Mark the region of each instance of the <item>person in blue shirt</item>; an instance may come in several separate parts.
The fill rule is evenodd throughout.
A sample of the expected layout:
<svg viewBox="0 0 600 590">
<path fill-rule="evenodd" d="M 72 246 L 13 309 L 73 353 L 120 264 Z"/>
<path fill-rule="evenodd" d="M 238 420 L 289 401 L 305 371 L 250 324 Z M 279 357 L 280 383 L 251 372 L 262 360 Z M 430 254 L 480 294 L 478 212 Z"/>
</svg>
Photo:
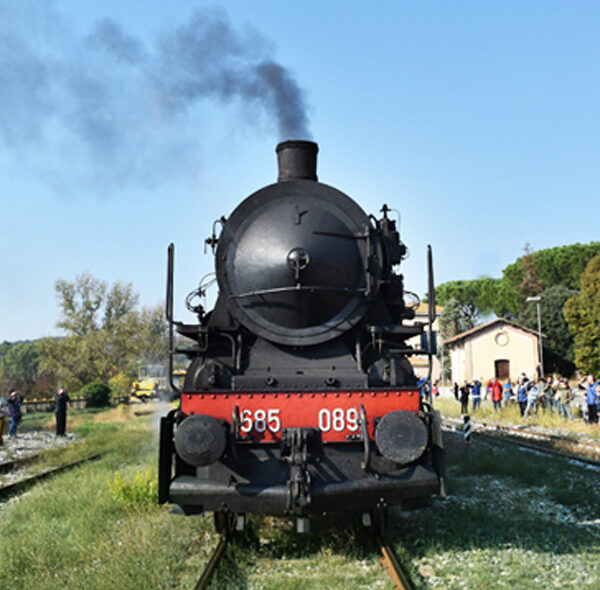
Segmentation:
<svg viewBox="0 0 600 590">
<path fill-rule="evenodd" d="M 16 437 L 17 429 L 22 417 L 21 410 L 21 405 L 23 401 L 23 397 L 21 396 L 19 391 L 13 390 L 12 389 L 7 400 L 8 414 L 10 421 L 9 437 L 12 438 Z"/>
<path fill-rule="evenodd" d="M 596 382 L 593 375 L 588 375 L 586 384 L 584 385 L 582 379 L 579 383 L 579 388 L 586 391 L 586 401 L 588 409 L 588 423 L 593 424 L 598 422 L 598 409 L 597 405 L 598 401 L 598 393 L 599 383 Z"/>
<path fill-rule="evenodd" d="M 507 407 L 509 403 L 513 397 L 513 388 L 511 380 L 509 379 L 503 387 L 504 407 Z"/>
<path fill-rule="evenodd" d="M 527 390 L 527 401 L 526 406 L 523 417 L 525 419 L 528 417 L 530 409 L 534 418 L 537 414 L 537 409 L 538 401 L 540 394 L 540 389 L 543 389 L 544 383 L 543 377 L 539 382 L 539 386 L 532 380 L 528 383 Z"/>
<path fill-rule="evenodd" d="M 519 406 L 521 416 L 524 416 L 525 411 L 527 404 L 527 397 L 528 379 L 523 373 L 519 380 L 517 388 L 517 402 Z"/>
<path fill-rule="evenodd" d="M 471 383 L 472 407 L 474 413 L 480 406 L 481 400 L 481 390 L 482 384 L 479 379 L 474 379 Z"/>
<path fill-rule="evenodd" d="M 421 399 L 429 397 L 428 396 L 428 382 L 426 378 L 425 377 L 421 377 L 418 381 L 417 386 L 419 389 L 420 393 L 420 397 Z"/>
</svg>

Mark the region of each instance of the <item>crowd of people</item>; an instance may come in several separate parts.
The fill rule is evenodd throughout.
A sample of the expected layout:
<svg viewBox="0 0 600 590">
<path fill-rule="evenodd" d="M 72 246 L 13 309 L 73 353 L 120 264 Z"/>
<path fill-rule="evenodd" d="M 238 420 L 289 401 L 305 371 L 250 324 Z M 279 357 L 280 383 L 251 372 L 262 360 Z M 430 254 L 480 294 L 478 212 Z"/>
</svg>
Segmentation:
<svg viewBox="0 0 600 590">
<path fill-rule="evenodd" d="M 455 382 L 453 390 L 455 399 L 461 403 L 461 413 L 466 414 L 469 410 L 469 396 L 472 400 L 472 411 L 475 412 L 480 408 L 482 395 L 491 401 L 495 412 L 501 412 L 503 407 L 516 403 L 519 408 L 521 417 L 525 420 L 530 416 L 536 416 L 539 408 L 551 414 L 556 412 L 565 419 L 574 420 L 571 404 L 575 398 L 574 392 L 567 379 L 563 378 L 556 379 L 552 376 L 529 379 L 525 373 L 521 373 L 519 379 L 514 383 L 509 379 L 503 384 L 496 378 L 490 379 L 484 387 L 481 379 L 466 380 L 460 385 Z M 586 402 L 582 410 L 582 416 L 590 424 L 598 423 L 598 417 L 600 413 L 600 379 L 596 380 L 592 374 L 578 381 L 577 388 L 585 391 Z"/>
<path fill-rule="evenodd" d="M 6 415 L 10 421 L 8 433 L 9 438 L 16 438 L 17 434 L 17 430 L 22 420 L 22 406 L 24 399 L 19 390 L 11 390 L 6 399 L 0 395 L 0 445 L 3 445 L 4 419 Z M 56 431 L 56 436 L 65 436 L 66 432 L 66 425 L 67 407 L 70 400 L 66 390 L 60 387 L 55 397 L 55 409 Z"/>
</svg>

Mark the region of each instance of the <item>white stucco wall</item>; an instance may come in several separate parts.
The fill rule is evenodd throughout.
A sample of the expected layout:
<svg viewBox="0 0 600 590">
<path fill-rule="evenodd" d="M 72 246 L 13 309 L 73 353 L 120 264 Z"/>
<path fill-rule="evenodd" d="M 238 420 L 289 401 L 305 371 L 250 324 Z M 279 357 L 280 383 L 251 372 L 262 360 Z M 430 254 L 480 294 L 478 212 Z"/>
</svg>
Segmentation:
<svg viewBox="0 0 600 590">
<path fill-rule="evenodd" d="M 452 365 L 452 380 L 458 382 L 476 377 L 486 380 L 494 376 L 496 370 L 495 363 L 499 360 L 508 360 L 510 365 L 510 380 L 516 380 L 523 370 L 531 377 L 535 374 L 535 369 L 539 362 L 539 352 L 537 346 L 537 337 L 533 334 L 523 331 L 508 324 L 497 324 L 487 329 L 477 332 L 454 345 L 450 354 Z"/>
</svg>

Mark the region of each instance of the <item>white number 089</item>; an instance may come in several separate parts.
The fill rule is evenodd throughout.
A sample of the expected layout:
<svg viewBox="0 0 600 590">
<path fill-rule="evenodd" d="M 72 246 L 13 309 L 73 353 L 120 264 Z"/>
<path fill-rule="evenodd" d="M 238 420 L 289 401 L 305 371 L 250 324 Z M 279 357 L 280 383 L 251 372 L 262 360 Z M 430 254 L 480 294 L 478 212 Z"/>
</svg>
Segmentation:
<svg viewBox="0 0 600 590">
<path fill-rule="evenodd" d="M 340 408 L 338 408 L 331 410 L 324 408 L 319 411 L 318 418 L 318 426 L 321 431 L 326 432 L 330 431 L 332 429 L 337 432 L 341 432 L 347 429 L 352 432 L 359 430 L 359 414 L 357 408 L 350 408 L 345 411 Z"/>
</svg>

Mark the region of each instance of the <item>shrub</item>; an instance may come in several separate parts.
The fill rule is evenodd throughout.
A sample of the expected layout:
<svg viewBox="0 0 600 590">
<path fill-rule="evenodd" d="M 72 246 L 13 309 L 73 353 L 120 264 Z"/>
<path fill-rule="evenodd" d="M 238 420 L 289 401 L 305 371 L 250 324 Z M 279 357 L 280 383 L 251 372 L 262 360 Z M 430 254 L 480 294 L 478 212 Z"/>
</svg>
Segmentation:
<svg viewBox="0 0 600 590">
<path fill-rule="evenodd" d="M 152 469 L 148 469 L 143 473 L 138 470 L 134 482 L 128 482 L 124 480 L 118 472 L 117 472 L 112 480 L 108 480 L 108 486 L 112 496 L 118 503 L 127 508 L 137 509 L 144 508 L 151 506 L 158 506 L 158 475 L 153 475 Z"/>
<path fill-rule="evenodd" d="M 103 383 L 97 382 L 93 382 L 83 386 L 79 393 L 81 397 L 88 398 L 89 402 L 89 406 L 96 407 L 104 407 L 110 405 L 110 398 L 111 390 L 109 386 Z"/>
<path fill-rule="evenodd" d="M 121 371 L 109 380 L 109 384 L 111 389 L 113 402 L 117 398 L 124 398 L 128 396 L 130 392 L 132 384 L 132 380 L 130 376 L 127 375 L 122 372 Z"/>
</svg>

